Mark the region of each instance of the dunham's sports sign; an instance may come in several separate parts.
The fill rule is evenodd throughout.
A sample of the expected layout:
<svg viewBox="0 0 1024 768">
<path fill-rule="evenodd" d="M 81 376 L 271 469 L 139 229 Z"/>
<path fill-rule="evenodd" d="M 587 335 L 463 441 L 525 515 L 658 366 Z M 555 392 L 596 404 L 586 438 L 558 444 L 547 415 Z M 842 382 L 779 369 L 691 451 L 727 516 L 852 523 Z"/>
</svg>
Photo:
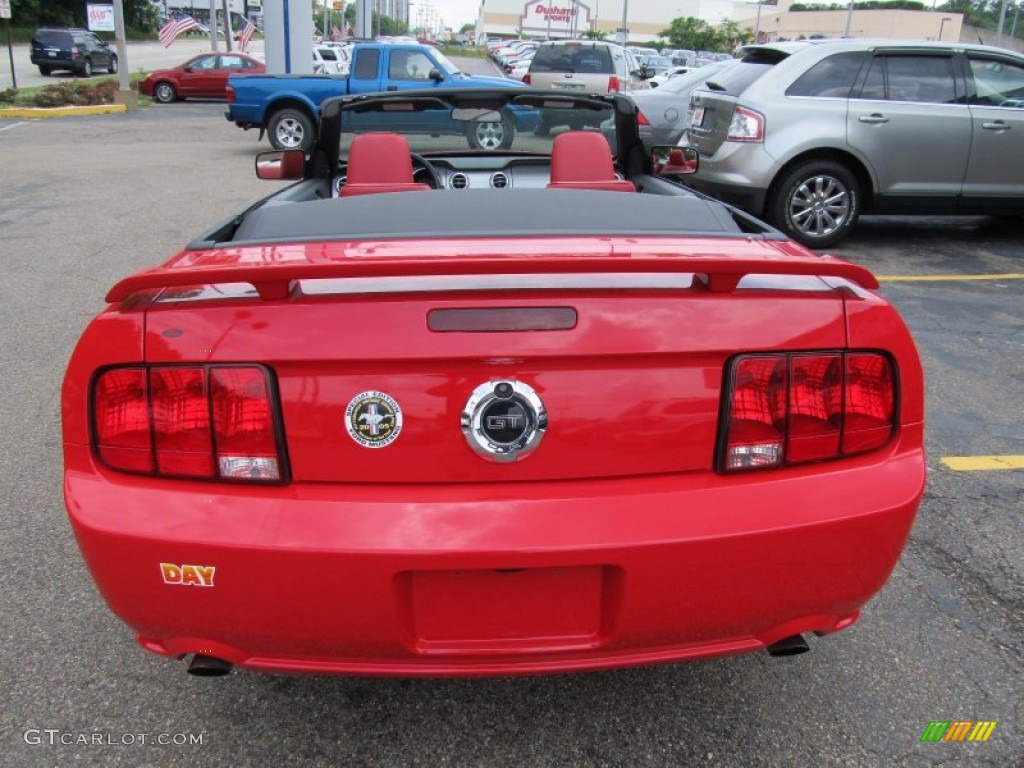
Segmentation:
<svg viewBox="0 0 1024 768">
<path fill-rule="evenodd" d="M 535 34 L 561 36 L 576 36 L 582 34 L 591 27 L 590 8 L 581 2 L 572 2 L 572 0 L 533 0 L 525 5 L 521 23 L 522 34 Z"/>
</svg>

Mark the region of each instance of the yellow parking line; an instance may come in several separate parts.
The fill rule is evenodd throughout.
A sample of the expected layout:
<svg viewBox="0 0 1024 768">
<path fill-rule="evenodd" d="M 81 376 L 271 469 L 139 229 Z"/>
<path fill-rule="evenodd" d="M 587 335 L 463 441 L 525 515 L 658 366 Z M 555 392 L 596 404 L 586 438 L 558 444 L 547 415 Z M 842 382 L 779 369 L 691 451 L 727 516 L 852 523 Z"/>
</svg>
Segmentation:
<svg viewBox="0 0 1024 768">
<path fill-rule="evenodd" d="M 1011 455 L 1007 456 L 975 456 L 953 457 L 942 457 L 941 462 L 948 468 L 955 471 L 976 471 L 1024 469 L 1024 455 Z"/>
<path fill-rule="evenodd" d="M 928 275 L 916 276 L 908 275 L 876 276 L 880 282 L 916 282 L 969 281 L 996 280 L 1011 280 L 1024 279 L 1024 273 L 1005 273 L 1001 274 L 959 275 Z"/>
</svg>

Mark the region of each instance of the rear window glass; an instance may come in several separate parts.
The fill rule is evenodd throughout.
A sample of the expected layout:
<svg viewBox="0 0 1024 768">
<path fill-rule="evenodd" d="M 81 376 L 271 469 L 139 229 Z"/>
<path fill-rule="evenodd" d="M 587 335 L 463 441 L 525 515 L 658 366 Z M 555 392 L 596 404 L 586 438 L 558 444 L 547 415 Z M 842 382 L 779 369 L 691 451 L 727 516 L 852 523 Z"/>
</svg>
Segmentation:
<svg viewBox="0 0 1024 768">
<path fill-rule="evenodd" d="M 35 33 L 34 40 L 46 46 L 66 47 L 70 45 L 71 39 L 70 33 L 63 31 L 46 31 L 40 30 Z"/>
<path fill-rule="evenodd" d="M 380 51 L 376 49 L 366 49 L 361 52 L 357 59 L 354 74 L 354 78 L 358 80 L 368 80 L 377 79 L 378 74 Z"/>
<path fill-rule="evenodd" d="M 531 72 L 537 73 L 548 72 L 559 72 L 589 74 L 609 74 L 613 72 L 612 60 L 607 46 L 579 44 L 541 46 L 534 57 L 531 66 Z"/>
<path fill-rule="evenodd" d="M 847 52 L 829 56 L 816 64 L 793 83 L 786 92 L 786 96 L 823 97 L 847 98 L 852 88 L 866 56 L 865 52 Z"/>
<path fill-rule="evenodd" d="M 716 75 L 711 81 L 722 90 L 731 95 L 739 95 L 758 79 L 771 70 L 774 65 L 788 57 L 789 53 L 767 48 L 754 48 L 746 51 L 742 59 L 736 64 Z"/>
</svg>

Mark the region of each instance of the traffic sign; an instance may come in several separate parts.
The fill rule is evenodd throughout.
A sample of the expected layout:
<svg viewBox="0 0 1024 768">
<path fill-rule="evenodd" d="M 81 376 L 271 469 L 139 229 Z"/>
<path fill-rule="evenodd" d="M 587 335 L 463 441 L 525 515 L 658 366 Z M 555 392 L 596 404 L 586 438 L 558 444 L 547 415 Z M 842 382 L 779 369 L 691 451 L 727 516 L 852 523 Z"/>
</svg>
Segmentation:
<svg viewBox="0 0 1024 768">
<path fill-rule="evenodd" d="M 0 18 L 7 19 L 12 18 L 11 8 L 11 4 L 10 0 L 0 0 Z"/>
</svg>

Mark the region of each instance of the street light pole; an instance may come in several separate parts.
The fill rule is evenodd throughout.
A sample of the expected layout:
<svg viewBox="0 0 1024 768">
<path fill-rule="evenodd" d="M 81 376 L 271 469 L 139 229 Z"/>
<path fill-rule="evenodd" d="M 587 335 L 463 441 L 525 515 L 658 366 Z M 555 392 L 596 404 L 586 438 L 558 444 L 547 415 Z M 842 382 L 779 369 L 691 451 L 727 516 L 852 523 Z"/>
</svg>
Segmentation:
<svg viewBox="0 0 1024 768">
<path fill-rule="evenodd" d="M 844 38 L 849 38 L 850 36 L 853 9 L 854 7 L 854 0 L 849 0 L 848 11 L 846 21 L 844 34 Z"/>
<path fill-rule="evenodd" d="M 628 0 L 623 0 L 622 34 L 623 38 L 622 43 L 625 44 L 628 40 Z"/>
<path fill-rule="evenodd" d="M 1008 0 L 1002 0 L 998 25 L 996 43 L 997 46 L 1001 46 L 1002 42 L 1004 25 Z"/>
</svg>

